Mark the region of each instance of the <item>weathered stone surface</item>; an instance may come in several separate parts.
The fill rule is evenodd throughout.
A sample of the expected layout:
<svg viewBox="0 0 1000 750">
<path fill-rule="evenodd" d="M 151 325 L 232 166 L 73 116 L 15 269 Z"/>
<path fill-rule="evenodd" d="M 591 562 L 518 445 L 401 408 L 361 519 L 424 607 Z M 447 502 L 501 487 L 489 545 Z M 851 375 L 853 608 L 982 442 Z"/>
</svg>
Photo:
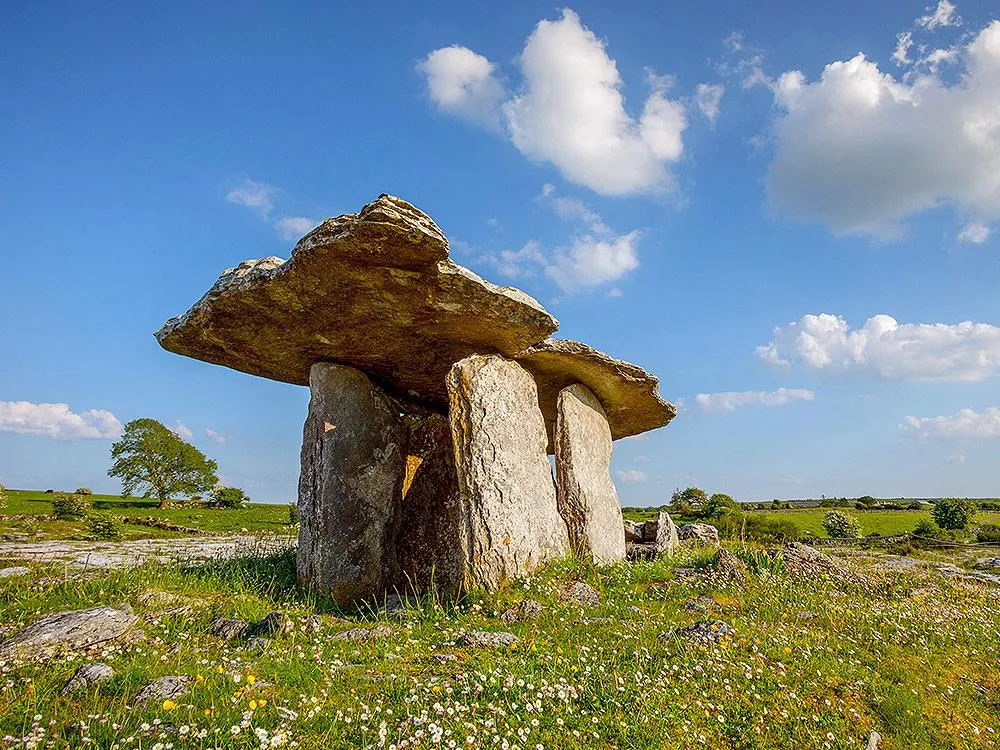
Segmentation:
<svg viewBox="0 0 1000 750">
<path fill-rule="evenodd" d="M 729 624 L 720 620 L 704 620 L 685 627 L 679 628 L 671 632 L 662 634 L 660 639 L 667 640 L 681 638 L 699 645 L 709 646 L 718 644 L 727 636 L 733 635 L 736 631 Z"/>
<path fill-rule="evenodd" d="M 448 593 L 456 591 L 463 583 L 465 557 L 460 498 L 449 419 L 443 415 L 432 413 L 425 415 L 408 415 L 405 421 L 408 433 L 406 474 L 402 491 L 401 519 L 397 541 L 397 552 L 400 572 L 397 586 L 403 590 L 427 590 L 431 588 Z"/>
<path fill-rule="evenodd" d="M 248 626 L 243 635 L 248 639 L 252 640 L 258 638 L 268 638 L 277 635 L 282 635 L 290 633 L 294 630 L 294 624 L 283 612 L 277 611 L 273 611 L 260 620 Z"/>
<path fill-rule="evenodd" d="M 613 440 L 665 426 L 676 414 L 676 408 L 660 397 L 657 378 L 636 365 L 613 358 L 580 342 L 547 338 L 516 358 L 536 378 L 539 400 L 552 446 L 559 393 L 566 387 L 575 383 L 582 383 L 596 396 L 605 411 Z"/>
<path fill-rule="evenodd" d="M 518 607 L 509 609 L 504 612 L 500 615 L 500 620 L 506 623 L 511 623 L 521 621 L 531 621 L 536 620 L 541 617 L 544 612 L 544 606 L 540 603 L 531 599 L 526 599 L 521 602 Z"/>
<path fill-rule="evenodd" d="M 31 570 L 29 567 L 21 566 L 0 568 L 0 579 L 20 577 L 31 575 Z"/>
<path fill-rule="evenodd" d="M 136 697 L 135 702 L 136 706 L 143 706 L 152 701 L 156 702 L 169 700 L 174 701 L 188 693 L 193 679 L 188 675 L 170 675 L 160 677 L 145 686 Z"/>
<path fill-rule="evenodd" d="M 219 617 L 214 617 L 209 624 L 209 632 L 215 637 L 225 640 L 231 640 L 242 637 L 248 628 L 248 623 L 242 620 Z"/>
<path fill-rule="evenodd" d="M 509 648 L 518 642 L 517 636 L 509 632 L 474 631 L 463 635 L 459 641 L 460 645 L 470 648 Z"/>
<path fill-rule="evenodd" d="M 616 532 L 623 524 L 620 502 L 610 472 L 612 448 L 611 432 L 601 404 L 587 387 L 577 383 L 566 387 L 558 395 L 556 428 L 554 436 L 558 510 L 567 526 L 570 543 L 575 553 L 581 557 L 591 559 L 599 565 L 613 564 L 625 558 L 625 536 Z"/>
<path fill-rule="evenodd" d="M 556 598 L 564 602 L 593 607 L 600 603 L 600 593 L 587 583 L 580 581 L 571 581 L 560 585 L 554 591 Z"/>
<path fill-rule="evenodd" d="M 80 649 L 121 637 L 136 623 L 137 619 L 133 614 L 106 606 L 101 606 L 90 609 L 60 612 L 48 615 L 28 626 L 0 644 L 0 659 L 15 658 L 30 659 L 48 656 L 60 651 Z"/>
<path fill-rule="evenodd" d="M 100 663 L 89 663 L 80 666 L 64 686 L 62 690 L 62 695 L 68 695 L 78 691 L 86 689 L 109 680 L 115 675 L 114 670 L 106 664 Z"/>
<path fill-rule="evenodd" d="M 406 451 L 406 433 L 396 405 L 358 369 L 327 363 L 317 363 L 311 368 L 309 412 L 304 427 L 299 488 L 299 542 L 297 550 L 297 572 L 300 583 L 327 593 L 342 606 L 361 598 L 379 595 L 392 585 L 396 576 L 395 537 L 398 525 Z"/>
<path fill-rule="evenodd" d="M 655 544 L 649 543 L 636 543 L 626 543 L 626 559 L 633 561 L 646 561 L 656 559 L 657 555 Z"/>
<path fill-rule="evenodd" d="M 442 408 L 447 402 L 445 379 L 451 364 L 474 353 L 500 353 L 512 357 L 556 331 L 558 324 L 533 298 L 516 289 L 494 286 L 448 259 L 448 243 L 443 233 L 427 215 L 400 199 L 385 195 L 355 213 L 327 220 L 299 240 L 288 262 L 274 257 L 245 262 L 223 273 L 212 289 L 185 314 L 167 321 L 156 337 L 166 350 L 268 378 L 307 385 L 314 362 L 335 361 L 362 369 L 391 394 Z"/>
<path fill-rule="evenodd" d="M 546 437 L 535 384 L 530 375 L 515 362 L 495 356 L 471 356 L 455 364 L 449 374 L 450 418 L 460 496 L 464 547 L 465 585 L 469 588 L 495 589 L 506 579 L 520 577 L 544 562 L 568 553 L 569 546 L 566 525 L 558 513 L 551 467 L 545 454 Z"/>
<path fill-rule="evenodd" d="M 678 536 L 681 541 L 691 542 L 706 546 L 718 546 L 720 542 L 717 528 L 709 524 L 694 523 L 682 525 L 678 529 Z"/>
<path fill-rule="evenodd" d="M 624 540 L 627 543 L 641 543 L 643 534 L 643 524 L 634 522 L 629 520 L 623 520 Z"/>
<path fill-rule="evenodd" d="M 658 555 L 665 555 L 669 557 L 673 556 L 679 548 L 679 537 L 677 528 L 670 516 L 668 512 L 662 511 L 658 514 L 656 535 L 654 541 L 655 548 Z"/>
</svg>

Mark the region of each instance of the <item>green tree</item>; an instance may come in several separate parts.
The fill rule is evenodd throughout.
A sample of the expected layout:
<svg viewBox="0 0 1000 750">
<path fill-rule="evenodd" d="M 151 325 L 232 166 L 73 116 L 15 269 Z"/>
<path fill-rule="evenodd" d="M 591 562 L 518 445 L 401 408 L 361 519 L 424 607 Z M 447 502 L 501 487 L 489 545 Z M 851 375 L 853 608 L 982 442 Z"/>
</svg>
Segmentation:
<svg viewBox="0 0 1000 750">
<path fill-rule="evenodd" d="M 715 493 L 708 498 L 698 515 L 706 519 L 717 518 L 726 513 L 739 515 L 742 511 L 739 505 L 731 496 L 721 493 Z"/>
<path fill-rule="evenodd" d="M 828 535 L 832 538 L 856 538 L 861 536 L 861 526 L 857 519 L 840 511 L 831 511 L 826 513 L 823 519 L 822 524 Z"/>
<path fill-rule="evenodd" d="M 113 461 L 107 475 L 121 479 L 123 495 L 131 495 L 138 489 L 143 490 L 143 497 L 156 496 L 162 508 L 169 498 L 181 493 L 188 494 L 210 490 L 218 481 L 216 474 L 217 466 L 215 461 L 207 459 L 203 453 L 156 420 L 145 418 L 132 421 L 125 425 L 121 438 L 113 444 L 111 454 Z"/>
<path fill-rule="evenodd" d="M 678 489 L 673 493 L 670 506 L 671 512 L 681 516 L 690 516 L 699 514 L 709 498 L 703 489 L 692 487 L 682 490 Z"/>
<path fill-rule="evenodd" d="M 240 508 L 244 502 L 249 502 L 250 498 L 244 493 L 242 489 L 233 487 L 218 487 L 212 493 L 212 500 L 215 505 L 219 507 L 232 508 Z"/>
<path fill-rule="evenodd" d="M 950 530 L 958 530 L 965 529 L 973 518 L 975 512 L 972 503 L 964 499 L 956 498 L 946 498 L 939 501 L 932 511 L 932 517 L 939 527 Z"/>
</svg>

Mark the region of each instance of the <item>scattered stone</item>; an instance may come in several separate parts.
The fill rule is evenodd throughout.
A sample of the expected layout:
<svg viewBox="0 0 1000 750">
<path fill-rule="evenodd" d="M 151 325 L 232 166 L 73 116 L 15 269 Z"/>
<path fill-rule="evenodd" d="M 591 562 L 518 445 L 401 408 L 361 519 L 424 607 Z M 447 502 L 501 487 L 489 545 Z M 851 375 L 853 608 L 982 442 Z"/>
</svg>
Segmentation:
<svg viewBox="0 0 1000 750">
<path fill-rule="evenodd" d="M 135 625 L 137 618 L 130 613 L 106 606 L 101 606 L 90 609 L 67 611 L 50 614 L 23 629 L 0 644 L 0 659 L 13 658 L 30 659 L 49 656 L 59 651 L 81 649 L 121 637 Z"/>
<path fill-rule="evenodd" d="M 745 563 L 740 559 L 724 548 L 720 547 L 716 556 L 714 563 L 715 572 L 725 577 L 735 581 L 742 581 L 748 576 L 748 569 Z"/>
<path fill-rule="evenodd" d="M 505 580 L 521 577 L 547 561 L 564 556 L 570 547 L 566 525 L 558 513 L 551 467 L 546 455 L 546 437 L 534 380 L 516 363 L 498 356 L 471 356 L 455 364 L 447 376 L 451 401 L 450 416 L 465 533 L 466 587 L 496 590 Z"/>
<path fill-rule="evenodd" d="M 735 630 L 722 620 L 703 620 L 661 635 L 661 639 L 668 640 L 674 638 L 681 638 L 700 645 L 714 645 L 719 643 L 727 636 L 734 634 Z"/>
<path fill-rule="evenodd" d="M 845 580 L 862 581 L 866 578 L 860 573 L 851 568 L 847 563 L 825 554 L 807 545 L 792 541 L 780 550 L 784 567 L 787 573 L 809 577 L 817 577 L 828 576 Z"/>
<path fill-rule="evenodd" d="M 625 558 L 625 541 L 615 530 L 623 526 L 620 501 L 610 471 L 612 448 L 611 432 L 602 406 L 591 391 L 578 382 L 560 390 L 558 397 L 556 426 L 554 435 L 558 511 L 566 523 L 571 547 L 580 558 L 592 560 L 599 565 L 611 565 Z"/>
<path fill-rule="evenodd" d="M 109 680 L 115 675 L 114 670 L 106 664 L 96 662 L 81 665 L 63 687 L 62 694 L 66 695 L 86 689 Z"/>
<path fill-rule="evenodd" d="M 555 596 L 562 601 L 585 606 L 597 606 L 600 602 L 600 595 L 598 591 L 586 583 L 581 581 L 573 581 L 562 584 L 555 589 Z"/>
<path fill-rule="evenodd" d="M 20 577 L 31 575 L 31 568 L 23 566 L 13 566 L 11 567 L 0 568 L 0 579 Z"/>
<path fill-rule="evenodd" d="M 709 524 L 693 523 L 682 525 L 677 529 L 679 540 L 691 542 L 703 546 L 720 546 L 719 535 L 717 528 Z"/>
<path fill-rule="evenodd" d="M 353 628 L 339 633 L 333 636 L 333 640 L 346 641 L 370 641 L 391 636 L 393 631 L 389 626 L 383 625 L 378 625 L 369 628 L 363 627 Z"/>
<path fill-rule="evenodd" d="M 212 636 L 225 640 L 232 640 L 242 637 L 248 628 L 248 623 L 242 620 L 219 617 L 214 617 L 209 624 L 209 630 Z"/>
<path fill-rule="evenodd" d="M 509 648 L 518 642 L 518 638 L 513 634 L 509 632 L 502 632 L 475 631 L 466 634 L 460 638 L 460 645 L 470 648 Z"/>
<path fill-rule="evenodd" d="M 705 614 L 718 606 L 712 598 L 702 596 L 698 596 L 690 600 L 686 601 L 682 607 L 684 611 L 690 614 Z"/>
<path fill-rule="evenodd" d="M 431 657 L 440 663 L 444 664 L 445 663 L 457 661 L 460 660 L 458 656 L 454 654 L 444 653 L 436 653 L 431 655 Z"/>
<path fill-rule="evenodd" d="M 870 734 L 866 750 L 880 750 L 882 740 L 881 736 L 877 731 L 873 730 Z"/>
<path fill-rule="evenodd" d="M 258 636 L 249 639 L 246 645 L 246 649 L 254 651 L 261 652 L 267 649 L 272 642 L 268 637 Z"/>
<path fill-rule="evenodd" d="M 623 522 L 624 536 L 626 544 L 639 542 L 643 542 L 643 524 L 634 522 L 629 520 L 624 520 Z"/>
<path fill-rule="evenodd" d="M 163 701 L 170 700 L 175 701 L 187 693 L 193 680 L 190 676 L 182 675 L 161 676 L 145 686 L 135 698 L 135 705 L 144 706 L 151 701 Z"/>
<path fill-rule="evenodd" d="M 534 600 L 526 599 L 521 602 L 518 607 L 509 609 L 502 613 L 499 618 L 502 622 L 511 623 L 521 621 L 529 621 L 538 619 L 544 611 L 544 606 Z"/>
<path fill-rule="evenodd" d="M 358 369 L 329 363 L 317 363 L 311 367 L 309 412 L 304 426 L 298 504 L 300 521 L 297 554 L 297 574 L 301 584 L 325 593 L 342 606 L 367 597 L 377 596 L 394 584 L 396 573 L 395 537 L 400 513 L 399 499 L 405 471 L 406 433 L 396 405 Z"/>
<path fill-rule="evenodd" d="M 1000 569 L 1000 557 L 996 557 L 992 558 L 984 558 L 977 561 L 974 568 L 981 569 Z M 1 576 L 4 571 L 0 571 Z"/>
<path fill-rule="evenodd" d="M 294 628 L 294 624 L 283 612 L 275 611 L 270 613 L 261 620 L 248 626 L 244 631 L 243 636 L 249 639 L 262 638 L 268 638 L 278 635 L 282 635 L 290 633 Z"/>
<path fill-rule="evenodd" d="M 630 543 L 626 545 L 626 559 L 632 561 L 653 560 L 657 556 L 655 544 L 637 543 Z"/>
<path fill-rule="evenodd" d="M 653 542 L 657 555 L 665 555 L 672 558 L 679 548 L 679 537 L 677 528 L 670 516 L 668 512 L 660 511 L 656 524 L 657 528 Z"/>
</svg>

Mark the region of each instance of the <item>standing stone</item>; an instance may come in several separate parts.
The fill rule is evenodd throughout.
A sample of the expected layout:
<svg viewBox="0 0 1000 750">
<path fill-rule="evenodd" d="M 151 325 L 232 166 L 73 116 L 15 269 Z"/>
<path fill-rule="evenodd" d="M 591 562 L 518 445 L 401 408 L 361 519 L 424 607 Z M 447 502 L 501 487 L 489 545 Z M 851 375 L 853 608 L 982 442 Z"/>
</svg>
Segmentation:
<svg viewBox="0 0 1000 750">
<path fill-rule="evenodd" d="M 567 526 L 571 546 L 580 557 L 593 559 L 599 565 L 612 564 L 625 558 L 625 536 L 617 531 L 624 527 L 620 503 L 610 472 L 612 445 L 611 431 L 601 404 L 589 389 L 578 383 L 562 389 L 558 396 L 556 425 L 554 436 L 558 509 Z"/>
<path fill-rule="evenodd" d="M 408 450 L 406 474 L 402 491 L 402 515 L 397 545 L 400 575 L 398 583 L 399 589 L 423 591 L 430 589 L 451 593 L 457 591 L 463 583 L 464 561 L 461 509 L 450 423 L 444 415 L 432 413 L 425 415 L 408 415 L 405 421 L 408 432 Z"/>
<path fill-rule="evenodd" d="M 673 556 L 679 548 L 679 537 L 677 528 L 670 516 L 667 512 L 661 511 L 658 516 L 658 522 L 656 536 L 654 542 L 657 555 L 665 555 L 669 557 Z"/>
<path fill-rule="evenodd" d="M 310 368 L 310 409 L 304 426 L 299 489 L 300 528 L 296 570 L 301 583 L 328 594 L 342 606 L 361 598 L 379 595 L 394 582 L 396 567 L 394 543 L 399 517 L 399 499 L 404 475 L 406 434 L 397 406 L 358 369 L 329 363 L 316 363 Z"/>
<path fill-rule="evenodd" d="M 546 455 L 547 438 L 534 379 L 516 363 L 496 355 L 473 355 L 455 363 L 448 376 L 451 426 L 459 490 L 466 587 L 494 589 L 507 579 L 520 577 L 541 564 L 565 554 L 570 549 L 566 526 L 558 512 L 552 470 Z"/>
</svg>

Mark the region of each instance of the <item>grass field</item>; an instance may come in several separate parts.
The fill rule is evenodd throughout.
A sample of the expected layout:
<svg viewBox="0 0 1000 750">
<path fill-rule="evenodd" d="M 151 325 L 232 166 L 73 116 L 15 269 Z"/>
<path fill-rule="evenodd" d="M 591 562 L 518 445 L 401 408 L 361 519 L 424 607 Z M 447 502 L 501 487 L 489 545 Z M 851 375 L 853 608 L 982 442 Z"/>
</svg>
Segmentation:
<svg viewBox="0 0 1000 750">
<path fill-rule="evenodd" d="M 237 533 L 246 530 L 252 532 L 276 532 L 288 530 L 289 511 L 287 505 L 249 504 L 239 509 L 211 508 L 199 505 L 188 507 L 159 509 L 157 500 L 106 495 L 92 495 L 93 509 L 98 512 L 122 516 L 154 517 L 177 525 L 214 532 Z M 52 514 L 51 495 L 40 491 L 7 490 L 7 509 L 3 515 L 28 515 L 33 519 L 0 519 L 0 535 L 33 531 L 37 539 L 62 539 L 82 538 L 86 533 L 83 522 L 70 521 L 42 520 Z M 127 524 L 125 538 L 148 538 L 177 535 L 175 533 L 138 525 Z"/>
<path fill-rule="evenodd" d="M 499 592 L 441 606 L 429 599 L 393 618 L 341 617 L 295 587 L 292 555 L 190 568 L 151 566 L 88 580 L 8 581 L 0 587 L 0 622 L 17 629 L 54 610 L 126 603 L 133 607 L 147 638 L 131 645 L 110 644 L 46 664 L 0 663 L 0 731 L 5 747 L 194 748 L 474 748 L 563 750 L 582 748 L 753 750 L 859 750 L 875 728 L 884 736 L 883 750 L 969 750 L 997 746 L 1000 727 L 997 590 L 913 574 L 865 581 L 811 580 L 770 573 L 735 583 L 716 577 L 678 577 L 677 566 L 707 564 L 706 552 L 687 552 L 678 558 L 597 570 L 561 562 Z M 209 621 L 215 615 L 253 619 L 279 608 L 295 619 L 296 629 L 260 650 L 210 636 Z M 149 679 L 179 674 L 192 678 L 191 692 L 173 702 L 133 708 L 134 697 Z M 83 660 L 102 660 L 116 671 L 111 681 L 73 696 L 60 695 L 62 685 Z M 720 646 L 699 646 L 666 634 L 704 618 L 720 619 L 736 629 Z M 555 584 L 582 577 L 601 593 L 601 603 L 593 608 L 561 602 L 552 594 Z M 512 648 L 474 649 L 461 646 L 461 635 L 472 630 L 511 631 L 519 640 Z M 546 607 L 538 620 L 504 623 L 499 614 L 527 597 Z M 384 636 L 357 641 L 339 639 L 342 632 L 376 624 L 388 628 Z M 305 618 L 321 612 L 318 626 Z"/>
</svg>

